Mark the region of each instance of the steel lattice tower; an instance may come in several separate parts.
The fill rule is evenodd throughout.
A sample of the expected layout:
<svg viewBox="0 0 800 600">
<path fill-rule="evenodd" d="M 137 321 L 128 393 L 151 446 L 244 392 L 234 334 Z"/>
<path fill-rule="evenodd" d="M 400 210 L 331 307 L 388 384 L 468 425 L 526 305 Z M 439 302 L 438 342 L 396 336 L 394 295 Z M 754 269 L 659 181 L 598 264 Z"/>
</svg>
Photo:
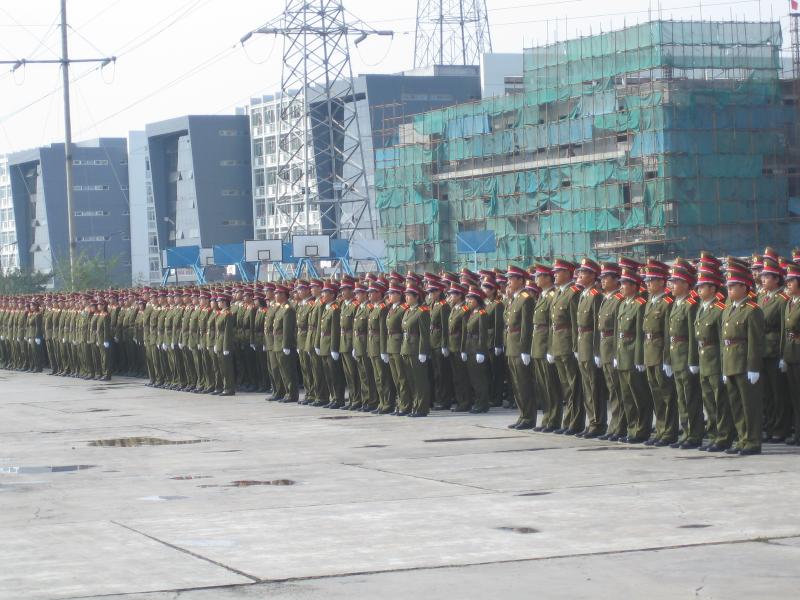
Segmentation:
<svg viewBox="0 0 800 600">
<path fill-rule="evenodd" d="M 485 0 L 418 0 L 416 23 L 414 63 L 415 68 L 437 65 L 479 65 L 481 53 L 492 51 L 491 37 Z"/>
<path fill-rule="evenodd" d="M 388 32 L 346 25 L 346 13 L 341 0 L 287 0 L 283 14 L 242 38 L 242 44 L 255 32 L 283 36 L 282 96 L 277 122 L 278 195 L 275 210 L 276 216 L 283 215 L 291 224 L 287 233 L 313 233 L 309 220 L 311 210 L 319 209 L 321 232 L 335 238 L 374 237 L 375 224 L 372 215 L 356 101 L 358 97 L 355 90 L 349 52 L 349 35 L 358 35 L 356 45 L 369 35 L 392 35 Z"/>
</svg>

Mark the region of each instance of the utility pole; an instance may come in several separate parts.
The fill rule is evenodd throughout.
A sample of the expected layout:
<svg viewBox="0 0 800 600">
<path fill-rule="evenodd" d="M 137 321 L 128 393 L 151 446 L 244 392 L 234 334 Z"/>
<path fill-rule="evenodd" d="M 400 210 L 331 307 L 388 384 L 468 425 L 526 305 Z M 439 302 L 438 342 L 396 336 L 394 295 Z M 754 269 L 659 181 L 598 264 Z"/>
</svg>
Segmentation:
<svg viewBox="0 0 800 600">
<path fill-rule="evenodd" d="M 486 0 L 418 0 L 415 33 L 414 68 L 420 68 L 435 65 L 476 65 L 480 63 L 481 53 L 493 51 L 486 4 Z"/>
<path fill-rule="evenodd" d="M 69 67 L 71 63 L 101 63 L 100 69 L 116 61 L 116 57 L 91 58 L 70 60 L 68 53 L 67 14 L 67 0 L 60 0 L 61 52 L 61 58 L 50 60 L 28 60 L 24 59 L 12 60 L 0 60 L 0 64 L 8 64 L 13 65 L 12 72 L 29 64 L 60 64 L 62 71 L 63 103 L 64 114 L 65 144 L 66 193 L 68 220 L 68 230 L 69 242 L 68 246 L 70 270 L 69 268 L 70 287 L 72 285 L 76 251 L 76 240 L 74 226 L 73 184 L 72 167 L 72 142 L 69 73 Z"/>
<path fill-rule="evenodd" d="M 282 36 L 284 41 L 281 97 L 278 104 L 276 144 L 278 196 L 275 205 L 276 222 L 282 215 L 289 224 L 286 235 L 287 239 L 301 230 L 309 235 L 311 209 L 319 208 L 321 232 L 333 238 L 352 240 L 354 236 L 375 237 L 357 107 L 359 98 L 355 89 L 349 52 L 349 36 L 358 36 L 353 43 L 357 46 L 370 35 L 393 36 L 393 31 L 380 31 L 364 25 L 349 25 L 341 0 L 286 0 L 284 12 L 278 17 L 243 36 L 240 41 L 243 45 L 255 34 Z M 301 204 L 305 223 L 298 222 Z M 349 214 L 343 218 L 345 206 Z"/>
</svg>

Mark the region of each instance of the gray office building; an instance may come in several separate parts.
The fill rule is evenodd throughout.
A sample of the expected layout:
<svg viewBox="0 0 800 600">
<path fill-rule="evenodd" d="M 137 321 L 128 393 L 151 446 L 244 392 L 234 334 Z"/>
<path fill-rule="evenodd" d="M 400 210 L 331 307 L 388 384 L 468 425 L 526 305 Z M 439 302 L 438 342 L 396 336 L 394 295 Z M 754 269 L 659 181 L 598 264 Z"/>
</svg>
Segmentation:
<svg viewBox="0 0 800 600">
<path fill-rule="evenodd" d="M 127 144 L 125 138 L 102 138 L 75 144 L 73 150 L 73 220 L 77 253 L 114 259 L 114 269 L 109 273 L 114 284 L 129 285 L 131 264 L 127 153 Z M 23 271 L 51 272 L 59 262 L 68 260 L 69 243 L 64 144 L 59 143 L 9 155 L 7 168 L 11 191 L 19 267 Z M 52 284 L 57 287 L 62 283 L 55 279 Z"/>
<path fill-rule="evenodd" d="M 186 116 L 146 125 L 148 179 L 152 189 L 152 199 L 159 246 L 162 250 L 168 247 L 197 245 L 206 248 L 219 244 L 237 243 L 253 237 L 252 200 L 249 123 L 248 117 L 243 115 L 222 115 L 218 116 Z"/>
</svg>

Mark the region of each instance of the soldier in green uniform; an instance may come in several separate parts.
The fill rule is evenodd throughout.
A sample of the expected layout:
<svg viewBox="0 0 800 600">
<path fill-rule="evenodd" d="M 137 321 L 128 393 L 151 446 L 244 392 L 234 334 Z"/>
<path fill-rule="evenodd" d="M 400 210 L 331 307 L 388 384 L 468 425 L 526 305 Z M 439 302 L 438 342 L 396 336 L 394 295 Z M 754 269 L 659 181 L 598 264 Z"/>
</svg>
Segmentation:
<svg viewBox="0 0 800 600">
<path fill-rule="evenodd" d="M 597 316 L 597 327 L 599 338 L 599 345 L 598 366 L 602 371 L 608 395 L 607 403 L 610 414 L 610 419 L 606 433 L 597 438 L 602 440 L 617 441 L 621 438 L 626 436 L 627 428 L 627 420 L 622 401 L 620 380 L 618 370 L 613 366 L 616 355 L 616 324 L 618 316 L 619 307 L 624 297 L 620 289 L 620 268 L 616 263 L 610 262 L 601 263 L 600 279 L 602 290 L 602 299 Z"/>
<path fill-rule="evenodd" d="M 449 359 L 453 389 L 453 397 L 449 408 L 452 412 L 469 410 L 472 402 L 467 363 L 461 355 L 466 322 L 469 312 L 469 308 L 465 300 L 466 289 L 460 284 L 451 281 L 447 294 L 448 302 L 450 307 L 447 324 L 447 354 Z M 439 405 L 445 410 L 448 406 L 445 399 L 438 400 Z"/>
<path fill-rule="evenodd" d="M 580 376 L 577 355 L 577 307 L 581 288 L 573 283 L 574 263 L 561 259 L 556 259 L 553 264 L 555 291 L 551 304 L 550 319 L 551 323 L 547 359 L 551 364 L 555 364 L 561 385 L 560 394 L 564 407 L 562 427 L 554 433 L 574 435 L 584 431 L 585 413 L 582 398 Z"/>
<path fill-rule="evenodd" d="M 425 417 L 429 414 L 431 402 L 431 394 L 427 360 L 431 353 L 430 338 L 430 311 L 428 307 L 420 303 L 421 291 L 416 284 L 409 284 L 405 289 L 406 308 L 401 321 L 403 336 L 401 352 L 404 367 L 403 376 L 412 400 L 411 406 L 400 407 L 399 416 L 406 414 L 411 417 Z"/>
<path fill-rule="evenodd" d="M 359 397 L 355 402 L 351 402 L 350 410 L 359 410 L 366 412 L 374 410 L 378 405 L 377 393 L 372 363 L 368 355 L 368 320 L 372 306 L 367 297 L 367 287 L 361 282 L 355 284 L 354 292 L 355 298 L 358 303 L 353 320 L 353 343 L 352 356 L 356 364 L 357 375 L 359 380 Z"/>
<path fill-rule="evenodd" d="M 666 281 L 668 277 L 668 269 L 666 264 L 650 259 L 645 267 L 645 281 L 648 291 L 648 300 L 646 305 L 642 328 L 644 339 L 644 356 L 647 378 L 652 395 L 655 415 L 655 430 L 653 438 L 644 444 L 657 447 L 668 446 L 676 442 L 678 438 L 678 412 L 671 366 L 669 362 L 669 348 L 667 343 L 669 314 L 673 299 L 666 289 Z"/>
<path fill-rule="evenodd" d="M 112 367 L 112 346 L 113 338 L 111 316 L 105 299 L 101 297 L 98 301 L 96 317 L 94 324 L 95 343 L 98 350 L 99 361 L 96 367 L 97 378 L 107 382 L 111 379 Z"/>
<path fill-rule="evenodd" d="M 296 296 L 297 300 L 296 307 L 298 354 L 305 395 L 299 404 L 313 404 L 316 399 L 314 395 L 315 389 L 314 373 L 312 360 L 313 348 L 309 346 L 309 341 L 313 337 L 309 325 L 309 320 L 314 301 L 311 295 L 308 282 L 302 279 L 296 282 Z"/>
<path fill-rule="evenodd" d="M 341 331 L 340 324 L 340 306 L 336 299 L 339 289 L 336 283 L 329 281 L 323 285 L 321 299 L 322 307 L 318 326 L 319 336 L 318 356 L 324 360 L 324 373 L 331 399 L 323 405 L 324 408 L 335 409 L 343 408 L 345 404 L 345 381 L 340 352 L 339 353 Z M 328 399 L 321 397 L 320 401 Z"/>
<path fill-rule="evenodd" d="M 576 313 L 577 340 L 576 345 L 580 379 L 587 423 L 586 429 L 577 434 L 579 437 L 593 438 L 604 435 L 607 430 L 607 397 L 601 380 L 600 341 L 600 331 L 597 325 L 600 308 L 603 301 L 603 295 L 597 287 L 597 279 L 601 271 L 600 265 L 588 258 L 584 258 L 575 271 L 578 285 L 583 288 L 579 295 Z"/>
<path fill-rule="evenodd" d="M 325 360 L 320 354 L 320 322 L 324 306 L 321 298 L 323 285 L 323 281 L 313 278 L 310 282 L 310 289 L 313 300 L 308 319 L 308 326 L 307 347 L 310 354 L 313 371 L 313 395 L 314 401 L 311 406 L 324 406 L 330 403 L 330 394 L 325 373 Z"/>
<path fill-rule="evenodd" d="M 257 392 L 264 393 L 269 389 L 269 378 L 266 351 L 266 338 L 258 335 L 258 332 L 265 332 L 265 317 L 266 313 L 265 308 L 266 298 L 263 285 L 258 284 L 258 289 L 254 292 L 253 301 L 255 313 L 253 320 L 253 342 L 255 349 L 254 351 L 256 359 L 255 366 L 255 372 L 257 384 Z"/>
<path fill-rule="evenodd" d="M 485 295 L 481 289 L 473 288 L 466 295 L 467 301 L 470 311 L 465 326 L 461 352 L 463 357 L 467 358 L 466 362 L 468 369 L 473 405 L 470 412 L 475 414 L 488 412 L 490 404 L 489 392 L 490 388 L 490 376 L 488 357 L 490 349 L 490 341 L 489 326 L 490 318 L 484 307 Z"/>
<path fill-rule="evenodd" d="M 277 401 L 288 403 L 299 401 L 296 332 L 296 313 L 294 305 L 289 302 L 290 289 L 284 285 L 275 285 L 275 315 L 273 321 L 273 346 L 280 349 L 277 359 L 280 375 L 283 383 L 284 397 Z"/>
<path fill-rule="evenodd" d="M 509 300 L 504 312 L 504 346 L 511 386 L 516 404 L 520 413 L 517 421 L 507 427 L 521 430 L 532 429 L 536 426 L 537 412 L 536 399 L 533 393 L 533 384 L 530 352 L 532 341 L 532 334 L 534 299 L 524 288 L 527 275 L 526 271 L 514 265 L 509 265 L 507 273 Z"/>
<path fill-rule="evenodd" d="M 436 400 L 433 407 L 436 411 L 447 408 L 452 404 L 452 379 L 450 363 L 451 359 L 447 340 L 450 306 L 442 296 L 445 288 L 436 274 L 428 272 L 424 275 L 426 297 L 425 302 L 430 312 L 431 327 L 430 332 L 431 355 L 430 359 L 433 396 Z"/>
<path fill-rule="evenodd" d="M 405 368 L 401 351 L 404 339 L 403 334 L 402 321 L 407 305 L 402 303 L 403 288 L 392 285 L 388 290 L 389 305 L 385 321 L 387 331 L 386 352 L 393 382 L 396 393 L 396 406 L 395 415 L 401 414 L 405 415 L 409 413 L 412 407 L 412 394 L 405 376 Z"/>
<path fill-rule="evenodd" d="M 778 367 L 787 375 L 789 383 L 788 389 L 793 411 L 793 422 L 794 436 L 787 438 L 786 443 L 790 445 L 800 445 L 800 265 L 791 264 L 787 266 L 786 278 L 786 291 L 789 298 L 787 302 L 782 329 L 781 348 L 781 359 Z"/>
<path fill-rule="evenodd" d="M 396 389 L 392 377 L 388 347 L 389 343 L 389 333 L 386 323 L 388 308 L 383 299 L 386 290 L 385 283 L 376 280 L 371 283 L 367 290 L 371 306 L 367 321 L 368 330 L 367 347 L 367 354 L 370 360 L 375 381 L 378 404 L 371 412 L 377 414 L 389 414 L 394 412 L 396 400 Z"/>
<path fill-rule="evenodd" d="M 552 271 L 549 265 L 538 263 L 533 267 L 534 282 L 540 291 L 534 302 L 531 350 L 531 360 L 533 369 L 536 392 L 542 407 L 543 416 L 541 425 L 533 430 L 549 433 L 553 432 L 561 428 L 562 414 L 561 394 L 557 381 L 557 374 L 555 366 L 547 360 L 547 351 L 549 340 L 551 303 L 555 293 Z"/>
<path fill-rule="evenodd" d="M 723 311 L 721 320 L 722 338 L 722 373 L 738 435 L 738 443 L 724 452 L 731 454 L 750 455 L 761 453 L 763 409 L 759 380 L 763 362 L 764 336 L 764 315 L 758 304 L 750 300 L 748 293 L 753 284 L 752 277 L 745 267 L 729 256 L 727 267 L 726 284 L 728 291 L 729 303 Z"/>
<path fill-rule="evenodd" d="M 489 387 L 490 405 L 498 407 L 503 406 L 507 409 L 511 407 L 507 397 L 506 382 L 506 361 L 503 354 L 504 312 L 505 307 L 498 293 L 498 288 L 495 271 L 481 270 L 481 289 L 485 295 L 484 307 L 488 316 L 487 326 L 489 338 L 488 343 L 490 349 L 487 358 L 489 374 L 490 374 Z"/>
<path fill-rule="evenodd" d="M 217 294 L 216 300 L 218 307 L 217 313 L 214 318 L 214 351 L 217 358 L 217 367 L 221 375 L 222 385 L 222 391 L 215 391 L 221 396 L 233 396 L 236 392 L 236 383 L 233 360 L 234 360 L 233 352 L 236 342 L 235 328 L 236 324 L 235 317 L 228 308 L 231 297 L 227 293 Z"/>
<path fill-rule="evenodd" d="M 774 250 L 769 247 L 765 249 L 760 277 L 762 284 L 756 300 L 764 313 L 764 351 L 762 375 L 762 386 L 764 409 L 764 440 L 773 443 L 783 442 L 789 434 L 792 418 L 792 410 L 788 395 L 786 376 L 779 368 L 781 353 L 780 343 L 786 308 L 789 298 L 782 290 L 783 270 L 780 265 L 777 255 Z"/>
<path fill-rule="evenodd" d="M 645 307 L 648 302 L 638 294 L 642 282 L 635 269 L 622 268 L 620 279 L 623 297 L 618 308 L 615 330 L 616 344 L 613 366 L 617 369 L 620 382 L 620 394 L 627 422 L 627 435 L 618 439 L 628 443 L 641 443 L 647 441 L 652 430 L 653 408 L 652 401 L 645 377 L 643 324 Z"/>
<path fill-rule="evenodd" d="M 348 400 L 343 408 L 350 410 L 360 408 L 361 402 L 360 380 L 357 362 L 353 354 L 354 328 L 355 316 L 360 304 L 354 297 L 355 280 L 349 276 L 344 276 L 339 283 L 341 300 L 340 307 L 340 334 L 338 350 L 345 378 L 348 395 Z"/>
<path fill-rule="evenodd" d="M 698 303 L 691 293 L 694 283 L 694 275 L 687 269 L 676 264 L 670 270 L 671 295 L 674 300 L 669 311 L 666 348 L 668 355 L 667 363 L 671 366 L 674 378 L 679 416 L 683 431 L 683 437 L 672 444 L 672 448 L 691 449 L 700 447 L 704 436 L 703 405 L 701 398 L 699 376 L 699 360 L 695 335 L 695 326 Z"/>
<path fill-rule="evenodd" d="M 725 388 L 722 382 L 720 341 L 721 335 L 721 317 L 726 305 L 718 299 L 718 292 L 725 282 L 715 266 L 706 266 L 700 265 L 696 287 L 700 303 L 694 323 L 695 337 L 698 349 L 698 370 L 701 391 L 707 419 L 706 433 L 709 440 L 708 444 L 701 446 L 699 450 L 713 452 L 720 452 L 728 449 L 733 442 L 735 431 L 730 406 Z"/>
<path fill-rule="evenodd" d="M 38 300 L 35 299 L 30 302 L 26 318 L 26 331 L 28 343 L 29 370 L 33 372 L 42 372 L 44 360 L 44 349 L 43 344 L 44 340 L 43 315 Z"/>
</svg>

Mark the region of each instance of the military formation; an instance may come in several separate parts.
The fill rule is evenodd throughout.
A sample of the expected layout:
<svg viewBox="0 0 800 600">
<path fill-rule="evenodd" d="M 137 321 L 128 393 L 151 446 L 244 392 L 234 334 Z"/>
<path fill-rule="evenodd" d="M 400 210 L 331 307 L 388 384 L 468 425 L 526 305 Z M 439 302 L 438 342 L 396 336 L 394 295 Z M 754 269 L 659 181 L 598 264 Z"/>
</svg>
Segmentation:
<svg viewBox="0 0 800 600">
<path fill-rule="evenodd" d="M 149 387 L 230 396 L 238 391 L 268 393 L 270 401 L 420 418 L 437 411 L 484 413 L 494 407 L 515 408 L 519 417 L 509 428 L 651 446 L 745 455 L 759 454 L 764 443 L 800 444 L 800 250 L 789 261 L 768 247 L 762 255 L 721 260 L 705 251 L 694 261 L 677 258 L 669 265 L 652 258 L 643 263 L 624 257 L 615 262 L 554 260 L 552 264 L 479 271 L 371 274 L 364 276 L 151 289 L 145 288 L 0 297 L 0 366 L 6 369 L 108 381 L 113 374 L 147 378 Z"/>
</svg>

